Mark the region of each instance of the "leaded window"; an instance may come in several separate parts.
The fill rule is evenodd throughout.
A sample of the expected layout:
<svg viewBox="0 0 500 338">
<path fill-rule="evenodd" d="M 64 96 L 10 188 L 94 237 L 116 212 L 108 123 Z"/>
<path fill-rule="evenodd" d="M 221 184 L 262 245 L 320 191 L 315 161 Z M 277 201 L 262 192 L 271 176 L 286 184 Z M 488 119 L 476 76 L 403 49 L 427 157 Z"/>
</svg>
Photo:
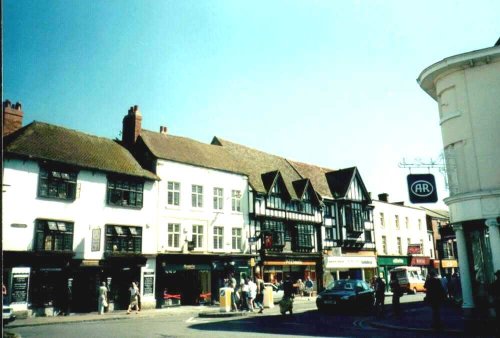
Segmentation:
<svg viewBox="0 0 500 338">
<path fill-rule="evenodd" d="M 301 211 L 304 213 L 308 214 L 312 214 L 313 213 L 312 208 L 312 203 L 310 195 L 308 191 L 307 190 L 304 194 L 301 205 Z"/>
<path fill-rule="evenodd" d="M 133 226 L 111 225 L 105 225 L 106 230 L 105 247 L 107 252 L 116 252 L 141 253 L 142 249 L 142 227 Z"/>
<path fill-rule="evenodd" d="M 203 206 L 203 186 L 197 185 L 192 185 L 192 207 L 198 208 L 202 208 Z"/>
<path fill-rule="evenodd" d="M 285 203 L 282 198 L 282 192 L 283 194 L 280 184 L 276 182 L 273 187 L 267 199 L 267 208 L 274 209 L 285 209 Z"/>
<path fill-rule="evenodd" d="M 167 204 L 173 206 L 179 206 L 180 204 L 180 184 L 179 182 L 175 182 L 169 181 L 167 184 L 168 197 Z"/>
<path fill-rule="evenodd" d="M 351 202 L 353 203 L 346 204 L 344 208 L 345 212 L 345 220 L 348 232 L 362 232 L 364 229 L 364 215 L 361 203 Z"/>
<path fill-rule="evenodd" d="M 282 221 L 266 220 L 263 225 L 263 227 L 262 231 L 271 233 L 273 242 L 272 241 L 273 247 L 280 247 L 284 245 L 285 241 L 285 234 L 284 225 Z"/>
<path fill-rule="evenodd" d="M 310 224 L 297 224 L 296 229 L 297 227 L 297 236 L 296 240 L 297 244 L 297 250 L 310 250 L 314 247 L 313 246 L 314 226 Z"/>
<path fill-rule="evenodd" d="M 107 197 L 107 201 L 109 205 L 121 206 L 130 207 L 143 207 L 143 193 L 144 183 L 131 179 L 118 178 L 112 177 L 108 177 Z"/>
<path fill-rule="evenodd" d="M 55 220 L 36 220 L 35 235 L 35 251 L 73 251 L 73 223 Z"/>
<path fill-rule="evenodd" d="M 41 167 L 40 170 L 39 177 L 38 196 L 45 198 L 52 198 L 66 200 L 74 200 L 76 196 L 77 173 L 75 172 L 64 170 L 55 170 Z"/>
</svg>

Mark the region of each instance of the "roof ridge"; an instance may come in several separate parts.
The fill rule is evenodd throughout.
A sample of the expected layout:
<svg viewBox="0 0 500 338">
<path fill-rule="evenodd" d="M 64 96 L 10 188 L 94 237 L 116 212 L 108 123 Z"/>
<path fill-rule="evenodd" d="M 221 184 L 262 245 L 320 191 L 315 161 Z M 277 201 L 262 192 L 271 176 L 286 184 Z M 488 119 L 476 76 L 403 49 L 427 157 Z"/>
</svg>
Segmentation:
<svg viewBox="0 0 500 338">
<path fill-rule="evenodd" d="M 81 131 L 74 129 L 69 128 L 55 124 L 39 121 L 33 120 L 32 122 L 25 126 L 26 127 L 37 124 L 62 129 L 67 131 L 76 133 L 90 137 L 101 139 L 104 139 L 116 143 L 115 140 L 104 136 L 102 136 L 91 134 L 87 132 Z"/>
</svg>

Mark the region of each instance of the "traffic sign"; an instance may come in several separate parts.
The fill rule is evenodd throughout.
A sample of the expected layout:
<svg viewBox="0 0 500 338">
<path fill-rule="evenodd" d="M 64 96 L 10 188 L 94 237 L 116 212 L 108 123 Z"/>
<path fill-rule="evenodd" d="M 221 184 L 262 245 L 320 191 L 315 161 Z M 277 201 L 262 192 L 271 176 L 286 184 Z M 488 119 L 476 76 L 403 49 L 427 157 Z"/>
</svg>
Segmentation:
<svg viewBox="0 0 500 338">
<path fill-rule="evenodd" d="M 407 176 L 409 196 L 411 203 L 434 203 L 438 200 L 436 185 L 434 176 L 431 174 L 411 174 Z"/>
</svg>

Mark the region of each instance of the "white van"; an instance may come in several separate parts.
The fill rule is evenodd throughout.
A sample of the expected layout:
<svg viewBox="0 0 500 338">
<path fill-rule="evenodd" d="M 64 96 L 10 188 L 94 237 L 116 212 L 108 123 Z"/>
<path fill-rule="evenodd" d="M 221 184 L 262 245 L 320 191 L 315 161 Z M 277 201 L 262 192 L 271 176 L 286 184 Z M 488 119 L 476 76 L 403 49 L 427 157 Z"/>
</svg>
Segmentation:
<svg viewBox="0 0 500 338">
<path fill-rule="evenodd" d="M 401 288 L 406 292 L 414 294 L 418 292 L 425 291 L 424 285 L 425 283 L 425 278 L 420 267 L 400 266 L 402 267 L 397 267 L 391 270 L 390 271 L 391 278 L 395 275 L 399 283 Z"/>
</svg>

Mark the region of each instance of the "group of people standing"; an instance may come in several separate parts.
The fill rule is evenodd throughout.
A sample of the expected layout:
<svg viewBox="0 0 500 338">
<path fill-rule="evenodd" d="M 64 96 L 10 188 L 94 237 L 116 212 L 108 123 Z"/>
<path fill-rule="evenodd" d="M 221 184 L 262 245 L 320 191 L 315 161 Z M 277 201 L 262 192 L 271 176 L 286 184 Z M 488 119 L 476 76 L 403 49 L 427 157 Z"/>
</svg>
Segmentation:
<svg viewBox="0 0 500 338">
<path fill-rule="evenodd" d="M 253 280 L 249 276 L 244 276 L 238 283 L 231 272 L 225 280 L 225 287 L 232 288 L 231 301 L 231 311 L 244 311 L 253 312 L 258 309 L 258 313 L 263 313 L 264 308 L 263 303 L 264 288 L 264 283 L 259 274 L 256 274 Z"/>
<path fill-rule="evenodd" d="M 127 311 L 127 314 L 130 314 L 133 309 L 135 308 L 137 314 L 140 310 L 140 293 L 138 283 L 132 281 L 130 288 L 128 289 L 130 297 L 130 300 Z M 108 294 L 109 290 L 107 286 L 105 281 L 103 281 L 100 286 L 98 290 L 98 314 L 101 315 L 105 312 L 109 305 Z"/>
</svg>

